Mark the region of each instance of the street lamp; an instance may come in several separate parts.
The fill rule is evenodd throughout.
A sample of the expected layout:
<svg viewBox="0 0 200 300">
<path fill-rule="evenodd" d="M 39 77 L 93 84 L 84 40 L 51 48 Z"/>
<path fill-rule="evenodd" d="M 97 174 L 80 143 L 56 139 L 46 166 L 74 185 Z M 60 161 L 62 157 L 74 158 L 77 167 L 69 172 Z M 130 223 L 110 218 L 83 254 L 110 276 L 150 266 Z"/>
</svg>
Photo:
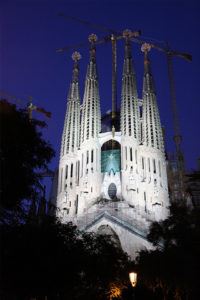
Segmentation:
<svg viewBox="0 0 200 300">
<path fill-rule="evenodd" d="M 137 273 L 133 272 L 130 272 L 129 275 L 129 277 L 132 287 L 135 287 L 137 283 Z"/>
<path fill-rule="evenodd" d="M 133 291 L 132 292 L 133 294 L 132 295 L 134 300 L 136 299 L 135 290 L 135 289 L 137 282 L 137 273 L 133 272 L 130 272 L 129 275 L 130 282 L 133 289 L 132 288 Z"/>
</svg>

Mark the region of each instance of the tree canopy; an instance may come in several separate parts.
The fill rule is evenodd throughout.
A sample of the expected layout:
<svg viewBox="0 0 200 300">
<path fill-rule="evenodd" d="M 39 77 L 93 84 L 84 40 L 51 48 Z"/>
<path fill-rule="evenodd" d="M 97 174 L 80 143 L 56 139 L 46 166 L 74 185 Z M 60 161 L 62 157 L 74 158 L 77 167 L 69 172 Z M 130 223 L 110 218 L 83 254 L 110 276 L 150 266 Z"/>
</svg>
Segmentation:
<svg viewBox="0 0 200 300">
<path fill-rule="evenodd" d="M 123 286 L 127 279 L 127 268 L 129 260 L 126 254 L 113 241 L 109 236 L 80 232 L 72 223 L 61 224 L 56 218 L 40 214 L 36 215 L 31 214 L 33 205 L 30 210 L 23 222 L 0 222 L 1 253 L 0 266 L 0 298 L 7 300 L 28 300 L 32 298 L 54 300 L 59 299 L 88 299 L 97 299 L 101 300 L 110 299 L 120 299 Z M 37 197 L 38 186 L 40 188 L 41 173 L 48 170 L 48 165 L 54 153 L 49 143 L 43 139 L 41 129 L 45 124 L 34 119 L 30 120 L 26 110 L 17 109 L 15 105 L 9 103 L 5 100 L 0 100 L 0 153 L 1 167 L 0 194 L 1 202 L 0 207 L 2 211 L 14 211 L 19 207 L 24 205 L 24 200 L 33 200 L 32 205 Z"/>
<path fill-rule="evenodd" d="M 53 156 L 54 152 L 49 143 L 44 140 L 40 128 L 45 126 L 45 122 L 40 122 L 34 119 L 30 120 L 26 110 L 21 109 L 17 109 L 15 105 L 11 104 L 5 100 L 0 100 L 0 167 L 1 171 L 0 190 L 1 208 L 12 209 L 21 204 L 21 201 L 25 199 L 32 199 L 39 185 L 40 176 L 41 172 L 48 169 L 48 164 Z"/>
<path fill-rule="evenodd" d="M 111 293 L 126 280 L 128 259 L 125 253 L 112 242 L 109 236 L 98 235 L 91 233 L 81 233 L 72 223 L 63 224 L 51 217 L 45 216 L 41 222 L 32 222 L 15 226 L 1 225 L 1 235 L 4 246 L 2 250 L 1 273 L 1 283 L 0 281 L 2 300 L 4 295 L 9 296 L 11 300 L 16 299 L 24 300 L 33 297 L 48 297 L 48 299 L 106 299 L 115 299 L 110 297 Z"/>
<path fill-rule="evenodd" d="M 200 208 L 191 209 L 182 205 L 172 205 L 169 218 L 161 222 L 156 222 L 152 224 L 148 238 L 157 249 L 150 251 L 141 251 L 137 261 L 137 266 L 141 275 L 141 279 L 146 285 L 154 290 L 160 290 L 163 299 L 190 299 L 195 300 L 200 298 L 199 276 L 200 266 L 199 256 L 200 250 Z"/>
</svg>

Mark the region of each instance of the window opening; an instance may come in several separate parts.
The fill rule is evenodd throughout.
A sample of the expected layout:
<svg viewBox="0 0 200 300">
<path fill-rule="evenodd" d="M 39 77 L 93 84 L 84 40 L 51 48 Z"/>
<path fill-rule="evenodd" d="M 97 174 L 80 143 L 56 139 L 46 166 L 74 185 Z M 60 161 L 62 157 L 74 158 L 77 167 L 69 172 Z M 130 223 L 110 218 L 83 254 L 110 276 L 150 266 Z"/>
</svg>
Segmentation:
<svg viewBox="0 0 200 300">
<path fill-rule="evenodd" d="M 71 164 L 71 172 L 70 176 L 73 177 L 73 164 Z"/>
<path fill-rule="evenodd" d="M 65 179 L 69 178 L 68 177 L 68 165 L 66 165 L 66 168 Z"/>
<path fill-rule="evenodd" d="M 156 173 L 156 163 L 154 158 L 153 161 L 153 173 Z"/>
<path fill-rule="evenodd" d="M 132 161 L 133 160 L 132 155 L 132 146 L 130 149 L 130 161 Z"/>
<path fill-rule="evenodd" d="M 94 151 L 92 149 L 91 154 L 91 163 L 93 163 L 93 161 Z"/>
</svg>

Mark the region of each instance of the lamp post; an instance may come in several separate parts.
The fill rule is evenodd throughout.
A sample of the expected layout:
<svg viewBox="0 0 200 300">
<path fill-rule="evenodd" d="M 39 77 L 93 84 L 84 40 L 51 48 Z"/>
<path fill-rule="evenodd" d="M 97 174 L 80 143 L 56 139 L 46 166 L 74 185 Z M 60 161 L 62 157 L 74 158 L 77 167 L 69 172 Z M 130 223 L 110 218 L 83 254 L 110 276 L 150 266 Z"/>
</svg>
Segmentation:
<svg viewBox="0 0 200 300">
<path fill-rule="evenodd" d="M 132 287 L 133 287 L 133 299 L 135 300 L 136 299 L 135 294 L 135 289 L 137 282 L 137 273 L 133 272 L 130 272 L 129 275 L 130 282 Z"/>
</svg>

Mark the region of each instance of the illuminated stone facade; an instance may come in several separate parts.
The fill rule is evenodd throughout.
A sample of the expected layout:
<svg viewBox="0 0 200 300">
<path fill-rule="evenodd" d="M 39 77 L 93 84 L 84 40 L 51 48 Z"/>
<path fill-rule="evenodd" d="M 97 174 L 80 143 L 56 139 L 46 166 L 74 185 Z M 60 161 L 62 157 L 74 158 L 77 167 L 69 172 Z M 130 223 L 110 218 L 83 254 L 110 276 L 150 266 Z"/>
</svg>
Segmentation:
<svg viewBox="0 0 200 300">
<path fill-rule="evenodd" d="M 108 131 L 101 130 L 101 113 L 96 60 L 95 35 L 90 38 L 91 43 L 90 58 L 86 76 L 84 96 L 82 105 L 80 105 L 78 74 L 78 61 L 80 57 L 77 53 L 73 56 L 74 62 L 73 76 L 67 100 L 67 109 L 63 132 L 59 167 L 57 201 L 58 217 L 64 222 L 72 221 L 82 230 L 101 232 L 102 226 L 107 227 L 109 232 L 113 232 L 118 236 L 121 246 L 131 257 L 135 256 L 140 249 L 151 247 L 146 238 L 151 221 L 165 219 L 168 214 L 168 208 L 169 204 L 165 157 L 162 132 L 154 85 L 148 55 L 149 48 L 147 44 L 143 44 L 144 60 L 143 95 L 142 100 L 138 99 L 136 80 L 132 61 L 131 48 L 129 39 L 125 37 L 125 54 L 122 81 L 120 130 L 113 126 Z"/>
</svg>

